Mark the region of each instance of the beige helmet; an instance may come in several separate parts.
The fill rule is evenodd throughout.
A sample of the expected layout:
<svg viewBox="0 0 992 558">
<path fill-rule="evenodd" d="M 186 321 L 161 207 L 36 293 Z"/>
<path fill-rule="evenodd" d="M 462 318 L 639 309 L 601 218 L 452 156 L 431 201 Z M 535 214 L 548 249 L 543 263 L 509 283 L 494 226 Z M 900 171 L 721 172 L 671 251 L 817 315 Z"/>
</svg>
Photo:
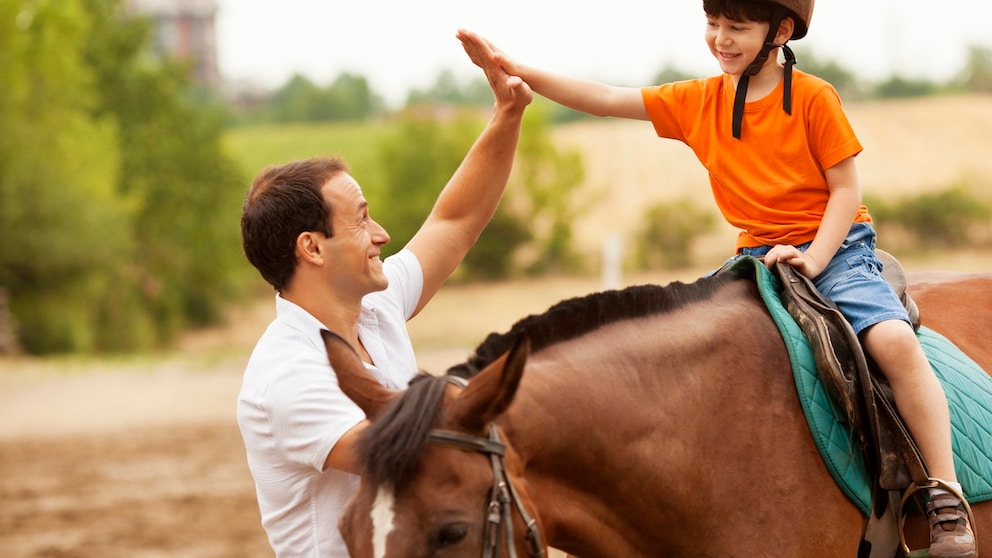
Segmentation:
<svg viewBox="0 0 992 558">
<path fill-rule="evenodd" d="M 780 5 L 788 10 L 794 21 L 794 31 L 790 39 L 795 40 L 801 39 L 807 34 L 811 19 L 814 7 L 814 0 L 768 0 L 769 2 Z"/>
</svg>

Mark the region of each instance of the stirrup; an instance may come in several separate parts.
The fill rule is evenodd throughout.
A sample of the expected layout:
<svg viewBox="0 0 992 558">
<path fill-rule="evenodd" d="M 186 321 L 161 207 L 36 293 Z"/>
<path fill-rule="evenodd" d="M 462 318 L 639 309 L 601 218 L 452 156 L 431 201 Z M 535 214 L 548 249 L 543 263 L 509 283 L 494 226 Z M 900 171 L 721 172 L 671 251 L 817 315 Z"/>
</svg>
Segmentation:
<svg viewBox="0 0 992 558">
<path fill-rule="evenodd" d="M 937 488 L 942 489 L 959 499 L 963 506 L 977 547 L 978 543 L 977 535 L 974 528 L 975 523 L 973 513 L 970 505 L 961 492 L 940 479 L 930 477 L 923 484 L 911 483 L 902 496 L 898 510 L 896 510 L 898 522 L 898 534 L 901 548 L 905 558 L 924 558 L 929 556 L 929 548 L 912 550 L 909 549 L 905 534 L 905 524 L 907 515 L 905 512 L 906 502 L 919 491 Z M 920 507 L 926 516 L 926 505 Z"/>
</svg>

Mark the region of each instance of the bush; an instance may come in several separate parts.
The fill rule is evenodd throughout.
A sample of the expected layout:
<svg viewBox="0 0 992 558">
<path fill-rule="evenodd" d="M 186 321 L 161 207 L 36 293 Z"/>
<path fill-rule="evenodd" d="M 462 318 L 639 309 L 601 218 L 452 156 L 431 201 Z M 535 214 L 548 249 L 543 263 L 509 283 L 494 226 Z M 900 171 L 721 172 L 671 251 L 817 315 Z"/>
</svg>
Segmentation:
<svg viewBox="0 0 992 558">
<path fill-rule="evenodd" d="M 892 229 L 896 236 L 902 236 L 920 248 L 933 248 L 957 247 L 968 244 L 976 245 L 982 243 L 982 225 L 989 226 L 992 219 L 992 205 L 978 198 L 965 185 L 956 185 L 942 191 L 922 193 L 916 196 L 890 202 L 879 198 L 866 196 L 865 200 L 879 229 Z"/>
<path fill-rule="evenodd" d="M 683 199 L 671 203 L 654 205 L 645 212 L 646 223 L 638 236 L 637 266 L 642 269 L 675 269 L 686 268 L 692 264 L 692 244 L 697 238 L 710 232 L 715 228 L 716 220 L 713 214 L 694 205 L 690 200 Z"/>
</svg>

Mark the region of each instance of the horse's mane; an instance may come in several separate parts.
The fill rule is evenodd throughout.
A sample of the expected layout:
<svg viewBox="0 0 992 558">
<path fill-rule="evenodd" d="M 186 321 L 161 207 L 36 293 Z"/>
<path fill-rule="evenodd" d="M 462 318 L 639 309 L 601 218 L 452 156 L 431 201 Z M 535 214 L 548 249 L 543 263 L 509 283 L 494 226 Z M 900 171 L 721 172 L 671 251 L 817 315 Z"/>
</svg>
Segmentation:
<svg viewBox="0 0 992 558">
<path fill-rule="evenodd" d="M 447 374 L 465 377 L 473 376 L 509 349 L 513 341 L 524 332 L 529 336 L 533 353 L 556 343 L 572 339 L 610 323 L 673 310 L 711 297 L 718 287 L 735 278 L 734 274 L 728 273 L 700 279 L 690 284 L 676 282 L 663 286 L 650 284 L 600 292 L 559 302 L 542 314 L 528 316 L 518 321 L 505 333 L 492 333 L 480 344 L 465 363 L 451 367 Z M 405 485 L 414 473 L 427 443 L 429 433 L 437 421 L 447 380 L 439 377 L 421 373 L 411 381 L 409 388 L 373 422 L 359 440 L 358 453 L 366 477 L 374 484 L 385 483 L 395 487 Z"/>
<path fill-rule="evenodd" d="M 441 408 L 440 404 L 447 382 L 441 377 L 420 373 L 411 381 L 409 387 L 400 397 L 393 401 L 359 438 L 357 448 L 358 457 L 362 464 L 363 474 L 369 481 L 376 485 L 384 483 L 396 487 L 405 485 L 413 474 L 427 443 L 429 432 L 437 421 Z"/>
<path fill-rule="evenodd" d="M 673 310 L 694 302 L 710 298 L 718 286 L 737 277 L 733 274 L 727 273 L 702 278 L 692 283 L 673 282 L 666 286 L 650 284 L 629 287 L 621 290 L 610 290 L 564 300 L 554 305 L 542 314 L 530 315 L 516 322 L 509 331 L 502 333 L 490 333 L 465 362 L 448 368 L 447 374 L 467 378 L 472 377 L 507 351 L 518 336 L 526 332 L 530 339 L 532 353 L 556 343 L 569 340 L 614 322 Z"/>
</svg>

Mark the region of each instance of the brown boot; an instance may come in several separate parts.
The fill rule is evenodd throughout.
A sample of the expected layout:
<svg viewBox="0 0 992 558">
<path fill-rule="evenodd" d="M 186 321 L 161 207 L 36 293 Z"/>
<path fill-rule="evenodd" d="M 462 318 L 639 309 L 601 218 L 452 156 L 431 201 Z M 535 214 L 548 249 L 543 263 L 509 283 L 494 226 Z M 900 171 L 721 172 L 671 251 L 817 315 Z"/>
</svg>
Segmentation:
<svg viewBox="0 0 992 558">
<path fill-rule="evenodd" d="M 962 501 L 953 494 L 943 493 L 933 497 L 927 505 L 927 513 L 931 527 L 930 547 L 929 554 L 930 558 L 975 558 L 977 555 L 975 539 Z"/>
</svg>

